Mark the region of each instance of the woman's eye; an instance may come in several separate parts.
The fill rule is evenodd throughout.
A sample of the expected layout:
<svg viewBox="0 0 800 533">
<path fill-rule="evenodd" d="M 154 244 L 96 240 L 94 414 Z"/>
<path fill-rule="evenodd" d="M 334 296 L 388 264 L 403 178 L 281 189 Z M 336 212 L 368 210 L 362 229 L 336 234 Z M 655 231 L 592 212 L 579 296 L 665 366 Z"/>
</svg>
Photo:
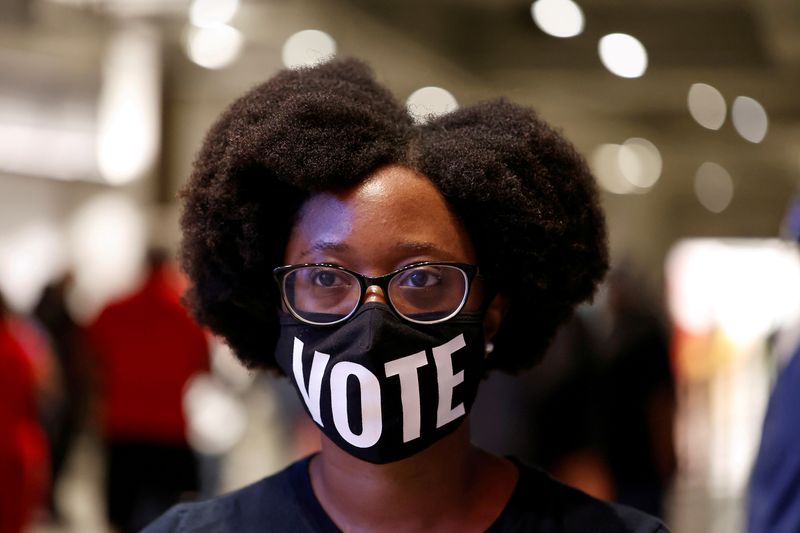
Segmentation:
<svg viewBox="0 0 800 533">
<path fill-rule="evenodd" d="M 314 284 L 319 286 L 326 287 L 330 287 L 342 284 L 343 280 L 341 280 L 339 275 L 335 272 L 330 270 L 320 270 L 315 272 L 312 278 Z"/>
<path fill-rule="evenodd" d="M 441 276 L 434 269 L 428 268 L 419 268 L 410 270 L 403 279 L 401 284 L 405 286 L 416 287 L 430 287 L 439 284 L 441 280 Z"/>
</svg>

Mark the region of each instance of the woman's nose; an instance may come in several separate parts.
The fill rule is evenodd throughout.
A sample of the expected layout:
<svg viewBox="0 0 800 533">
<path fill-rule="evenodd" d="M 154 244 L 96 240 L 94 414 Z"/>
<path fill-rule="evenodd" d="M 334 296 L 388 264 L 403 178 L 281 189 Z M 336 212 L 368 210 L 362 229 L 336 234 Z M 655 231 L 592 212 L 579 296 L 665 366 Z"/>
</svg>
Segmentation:
<svg viewBox="0 0 800 533">
<path fill-rule="evenodd" d="M 372 285 L 367 288 L 364 303 L 375 302 L 386 303 L 386 298 L 383 291 L 378 285 Z"/>
</svg>

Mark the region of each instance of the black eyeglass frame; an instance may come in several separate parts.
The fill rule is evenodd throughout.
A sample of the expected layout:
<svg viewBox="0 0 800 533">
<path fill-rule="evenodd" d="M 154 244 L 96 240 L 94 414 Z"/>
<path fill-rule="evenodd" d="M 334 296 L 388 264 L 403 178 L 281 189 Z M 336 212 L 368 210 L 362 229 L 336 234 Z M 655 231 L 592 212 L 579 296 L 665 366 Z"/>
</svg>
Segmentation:
<svg viewBox="0 0 800 533">
<path fill-rule="evenodd" d="M 424 261 L 410 264 L 394 271 L 377 277 L 366 276 L 336 264 L 326 263 L 310 263 L 279 266 L 273 270 L 273 276 L 279 287 L 282 299 L 289 312 L 298 319 L 308 324 L 318 326 L 328 326 L 338 324 L 347 320 L 354 315 L 363 304 L 367 289 L 371 286 L 377 286 L 382 289 L 387 304 L 394 313 L 402 319 L 414 323 L 426 325 L 444 322 L 456 316 L 463 308 L 467 301 L 472 288 L 472 281 L 480 274 L 478 265 L 457 262 L 441 261 Z M 432 321 L 421 321 L 410 318 L 399 312 L 392 302 L 388 287 L 391 280 L 397 275 L 408 270 L 425 266 L 446 266 L 458 268 L 465 277 L 466 287 L 463 298 L 457 308 L 449 315 L 443 318 Z M 332 268 L 350 274 L 358 280 L 361 290 L 357 305 L 345 316 L 333 322 L 320 323 L 311 321 L 300 316 L 289 303 L 284 285 L 286 276 L 296 270 L 309 267 L 319 267 Z"/>
</svg>

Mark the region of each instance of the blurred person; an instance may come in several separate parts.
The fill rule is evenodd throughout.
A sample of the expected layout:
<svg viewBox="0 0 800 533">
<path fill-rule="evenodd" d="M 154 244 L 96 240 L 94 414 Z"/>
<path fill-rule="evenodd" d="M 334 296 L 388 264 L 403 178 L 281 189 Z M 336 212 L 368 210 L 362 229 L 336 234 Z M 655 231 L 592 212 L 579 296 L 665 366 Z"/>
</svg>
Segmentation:
<svg viewBox="0 0 800 533">
<path fill-rule="evenodd" d="M 748 508 L 748 532 L 753 533 L 792 533 L 800 531 L 800 417 L 797 412 L 800 407 L 800 344 L 797 344 L 785 367 L 781 368 L 773 391 L 770 398 L 763 426 L 760 445 L 750 482 Z"/>
<path fill-rule="evenodd" d="M 120 531 L 136 531 L 183 497 L 198 490 L 198 461 L 186 439 L 186 424 L 183 408 L 183 391 L 188 380 L 195 374 L 208 369 L 209 347 L 203 330 L 194 323 L 180 303 L 176 272 L 168 265 L 166 253 L 152 249 L 148 255 L 148 271 L 143 285 L 133 293 L 109 304 L 89 326 L 88 335 L 93 355 L 97 358 L 98 400 L 101 428 L 105 442 L 106 462 L 105 498 L 107 515 L 111 524 Z"/>
<path fill-rule="evenodd" d="M 496 372 L 491 374 L 482 385 L 471 416 L 473 441 L 488 450 L 501 455 L 512 455 L 530 463 L 542 466 L 556 478 L 601 499 L 611 500 L 614 496 L 612 479 L 604 453 L 602 434 L 601 380 L 599 355 L 584 317 L 586 311 L 583 305 L 570 320 L 559 329 L 542 362 L 534 368 L 517 376 Z"/>
<path fill-rule="evenodd" d="M 225 338 L 243 363 L 288 375 L 306 411 L 321 431 L 321 450 L 244 489 L 206 501 L 177 505 L 145 531 L 529 531 L 666 532 L 661 522 L 637 511 L 593 498 L 519 462 L 484 452 L 470 443 L 468 415 L 481 379 L 490 368 L 518 371 L 537 362 L 555 331 L 579 302 L 591 297 L 608 264 L 604 221 L 591 172 L 571 144 L 530 110 L 500 99 L 461 109 L 419 125 L 359 60 L 335 59 L 312 67 L 282 71 L 229 106 L 208 135 L 184 190 L 182 263 L 193 284 L 187 297 L 198 320 Z"/>
<path fill-rule="evenodd" d="M 42 373 L 37 367 L 41 354 L 32 353 L 27 339 L 20 339 L 20 320 L 12 317 L 0 294 L 0 533 L 18 533 L 24 530 L 37 507 L 44 502 L 48 483 L 48 454 L 46 438 L 40 423 L 37 401 L 42 385 Z"/>
<path fill-rule="evenodd" d="M 676 399 L 674 378 L 671 368 L 668 329 L 662 316 L 649 302 L 646 291 L 629 266 L 621 266 L 612 270 L 607 278 L 604 303 L 596 309 L 595 318 L 606 323 L 595 329 L 601 362 L 599 398 L 603 407 L 603 431 L 604 453 L 611 473 L 615 501 L 638 508 L 656 516 L 663 516 L 664 498 L 676 472 L 677 464 L 673 433 Z"/>
<path fill-rule="evenodd" d="M 763 425 L 761 440 L 749 485 L 747 526 L 749 533 L 795 533 L 800 531 L 800 316 L 792 323 L 788 324 L 778 333 L 773 350 L 779 372 L 774 388 L 770 397 Z M 800 194 L 796 194 L 790 204 L 785 225 L 787 237 L 798 244 L 798 253 L 800 253 Z"/>
<path fill-rule="evenodd" d="M 62 514 L 55 499 L 56 487 L 76 437 L 87 412 L 90 381 L 88 360 L 86 358 L 86 342 L 84 330 L 73 319 L 66 305 L 66 293 L 72 281 L 72 276 L 68 273 L 47 285 L 34 309 L 34 315 L 49 335 L 60 384 L 58 393 L 49 404 L 44 414 L 46 430 L 50 444 L 51 488 L 48 499 L 48 505 L 51 516 L 56 522 L 60 522 Z"/>
<path fill-rule="evenodd" d="M 599 498 L 616 501 L 663 517 L 663 501 L 676 469 L 672 429 L 675 407 L 674 385 L 670 366 L 667 330 L 657 313 L 649 308 L 644 292 L 626 267 L 613 270 L 594 305 L 583 307 L 557 334 L 544 360 L 539 366 L 517 378 L 496 374 L 489 377 L 476 404 L 475 439 L 494 451 L 513 454 L 543 466 L 557 478 Z"/>
</svg>

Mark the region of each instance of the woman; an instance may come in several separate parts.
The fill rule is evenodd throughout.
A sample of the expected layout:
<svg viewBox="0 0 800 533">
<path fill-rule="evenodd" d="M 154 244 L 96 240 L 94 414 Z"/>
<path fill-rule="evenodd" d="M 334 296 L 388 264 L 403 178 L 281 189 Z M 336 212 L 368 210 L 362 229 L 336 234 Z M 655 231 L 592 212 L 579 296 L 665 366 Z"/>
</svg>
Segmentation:
<svg viewBox="0 0 800 533">
<path fill-rule="evenodd" d="M 38 401 L 45 385 L 46 363 L 35 359 L 47 355 L 39 344 L 38 332 L 33 332 L 33 326 L 13 317 L 0 293 L 0 533 L 19 533 L 26 530 L 39 505 L 43 502 L 48 489 L 48 445 L 39 418 Z"/>
<path fill-rule="evenodd" d="M 278 370 L 288 376 L 323 436 L 321 452 L 253 485 L 213 500 L 176 507 L 148 529 L 157 531 L 664 531 L 661 523 L 634 511 L 597 501 L 513 460 L 493 456 L 469 445 L 467 415 L 481 378 L 491 368 L 515 371 L 535 363 L 556 328 L 579 302 L 589 298 L 607 268 L 604 222 L 590 173 L 571 145 L 530 111 L 501 100 L 463 109 L 416 126 L 404 108 L 374 80 L 367 66 L 355 60 L 336 60 L 308 69 L 283 71 L 234 103 L 209 132 L 184 195 L 182 262 L 193 284 L 187 298 L 198 320 L 226 339 L 247 366 Z"/>
</svg>

